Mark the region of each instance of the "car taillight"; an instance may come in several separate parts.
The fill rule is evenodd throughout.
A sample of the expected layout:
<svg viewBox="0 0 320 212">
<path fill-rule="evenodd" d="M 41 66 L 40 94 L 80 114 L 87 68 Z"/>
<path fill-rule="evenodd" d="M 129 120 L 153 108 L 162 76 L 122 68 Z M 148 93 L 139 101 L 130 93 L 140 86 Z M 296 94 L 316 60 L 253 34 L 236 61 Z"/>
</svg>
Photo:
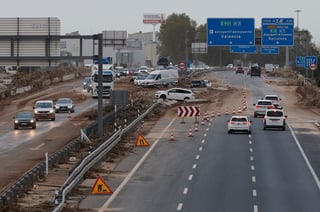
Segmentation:
<svg viewBox="0 0 320 212">
<path fill-rule="evenodd" d="M 229 124 L 233 125 L 235 123 L 232 121 L 230 121 Z"/>
<path fill-rule="evenodd" d="M 276 107 L 274 105 L 270 105 L 266 108 L 270 109 L 274 109 Z"/>
<path fill-rule="evenodd" d="M 261 108 L 263 106 L 256 105 L 256 108 Z"/>
<path fill-rule="evenodd" d="M 249 122 L 244 122 L 244 125 L 249 125 L 251 123 Z"/>
</svg>

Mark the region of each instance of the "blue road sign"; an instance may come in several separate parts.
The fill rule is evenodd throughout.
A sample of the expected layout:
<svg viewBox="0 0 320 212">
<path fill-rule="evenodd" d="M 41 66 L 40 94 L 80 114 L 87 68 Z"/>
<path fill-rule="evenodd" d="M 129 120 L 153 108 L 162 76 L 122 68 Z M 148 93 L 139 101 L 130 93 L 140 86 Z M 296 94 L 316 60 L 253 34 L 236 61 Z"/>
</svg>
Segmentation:
<svg viewBox="0 0 320 212">
<path fill-rule="evenodd" d="M 305 67 L 305 57 L 303 56 L 297 56 L 296 59 L 296 66 L 299 67 Z"/>
<path fill-rule="evenodd" d="M 305 65 L 304 63 L 305 67 L 305 68 L 309 68 L 311 64 L 318 64 L 318 60 L 317 56 L 305 56 Z"/>
<path fill-rule="evenodd" d="M 279 47 L 266 47 L 262 46 L 260 50 L 261 52 L 261 54 L 279 54 L 280 50 Z"/>
<path fill-rule="evenodd" d="M 243 45 L 248 46 L 255 45 L 255 33 L 254 18 L 242 18 L 244 19 L 236 18 L 207 18 L 207 46 L 238 46 Z"/>
<path fill-rule="evenodd" d="M 292 18 L 262 18 L 262 33 L 261 38 L 262 38 L 261 42 L 263 46 L 292 46 L 294 43 L 294 19 Z"/>
<path fill-rule="evenodd" d="M 253 54 L 258 52 L 257 47 L 255 46 L 230 46 L 230 53 L 249 53 Z"/>
</svg>

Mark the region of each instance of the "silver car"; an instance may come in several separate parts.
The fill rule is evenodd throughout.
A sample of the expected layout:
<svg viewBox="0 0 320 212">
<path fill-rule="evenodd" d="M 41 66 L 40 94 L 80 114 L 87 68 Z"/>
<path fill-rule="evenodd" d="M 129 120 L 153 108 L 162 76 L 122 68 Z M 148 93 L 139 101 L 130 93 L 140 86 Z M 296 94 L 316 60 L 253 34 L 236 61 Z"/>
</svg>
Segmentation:
<svg viewBox="0 0 320 212">
<path fill-rule="evenodd" d="M 71 98 L 60 98 L 56 101 L 55 106 L 55 111 L 56 113 L 63 112 L 71 112 L 71 113 L 75 112 L 75 106 Z"/>
</svg>

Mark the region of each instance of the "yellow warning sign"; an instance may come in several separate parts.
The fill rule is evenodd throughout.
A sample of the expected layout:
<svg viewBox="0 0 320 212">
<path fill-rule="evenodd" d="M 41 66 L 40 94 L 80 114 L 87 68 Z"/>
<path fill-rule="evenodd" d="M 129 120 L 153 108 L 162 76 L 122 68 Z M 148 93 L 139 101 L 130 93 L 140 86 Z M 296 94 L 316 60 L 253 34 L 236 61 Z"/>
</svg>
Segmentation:
<svg viewBox="0 0 320 212">
<path fill-rule="evenodd" d="M 136 146 L 149 146 L 149 144 L 147 140 L 140 134 L 139 134 L 136 140 Z"/>
<path fill-rule="evenodd" d="M 91 194 L 100 194 L 104 195 L 106 194 L 110 194 L 114 193 L 112 191 L 102 178 L 99 175 L 97 179 L 98 180 L 96 180 L 94 185 L 91 190 Z"/>
</svg>

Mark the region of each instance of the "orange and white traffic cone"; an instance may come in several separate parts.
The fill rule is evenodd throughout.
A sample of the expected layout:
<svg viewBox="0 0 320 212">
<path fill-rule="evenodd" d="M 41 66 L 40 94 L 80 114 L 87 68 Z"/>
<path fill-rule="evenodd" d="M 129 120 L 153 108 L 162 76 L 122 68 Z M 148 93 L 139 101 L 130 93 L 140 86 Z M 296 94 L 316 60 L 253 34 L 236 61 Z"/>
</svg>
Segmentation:
<svg viewBox="0 0 320 212">
<path fill-rule="evenodd" d="M 196 122 L 194 131 L 197 132 L 198 132 L 198 124 Z"/>
<path fill-rule="evenodd" d="M 204 119 L 202 119 L 201 124 L 201 125 L 205 125 L 205 123 Z"/>
<path fill-rule="evenodd" d="M 188 137 L 193 137 L 192 130 L 192 128 L 190 126 L 189 133 Z"/>
<path fill-rule="evenodd" d="M 68 110 L 68 114 L 67 118 L 70 119 L 71 117 L 71 112 L 69 111 Z"/>
<path fill-rule="evenodd" d="M 170 137 L 170 141 L 174 141 L 175 139 L 174 140 L 174 135 L 173 130 L 171 130 Z"/>
</svg>

